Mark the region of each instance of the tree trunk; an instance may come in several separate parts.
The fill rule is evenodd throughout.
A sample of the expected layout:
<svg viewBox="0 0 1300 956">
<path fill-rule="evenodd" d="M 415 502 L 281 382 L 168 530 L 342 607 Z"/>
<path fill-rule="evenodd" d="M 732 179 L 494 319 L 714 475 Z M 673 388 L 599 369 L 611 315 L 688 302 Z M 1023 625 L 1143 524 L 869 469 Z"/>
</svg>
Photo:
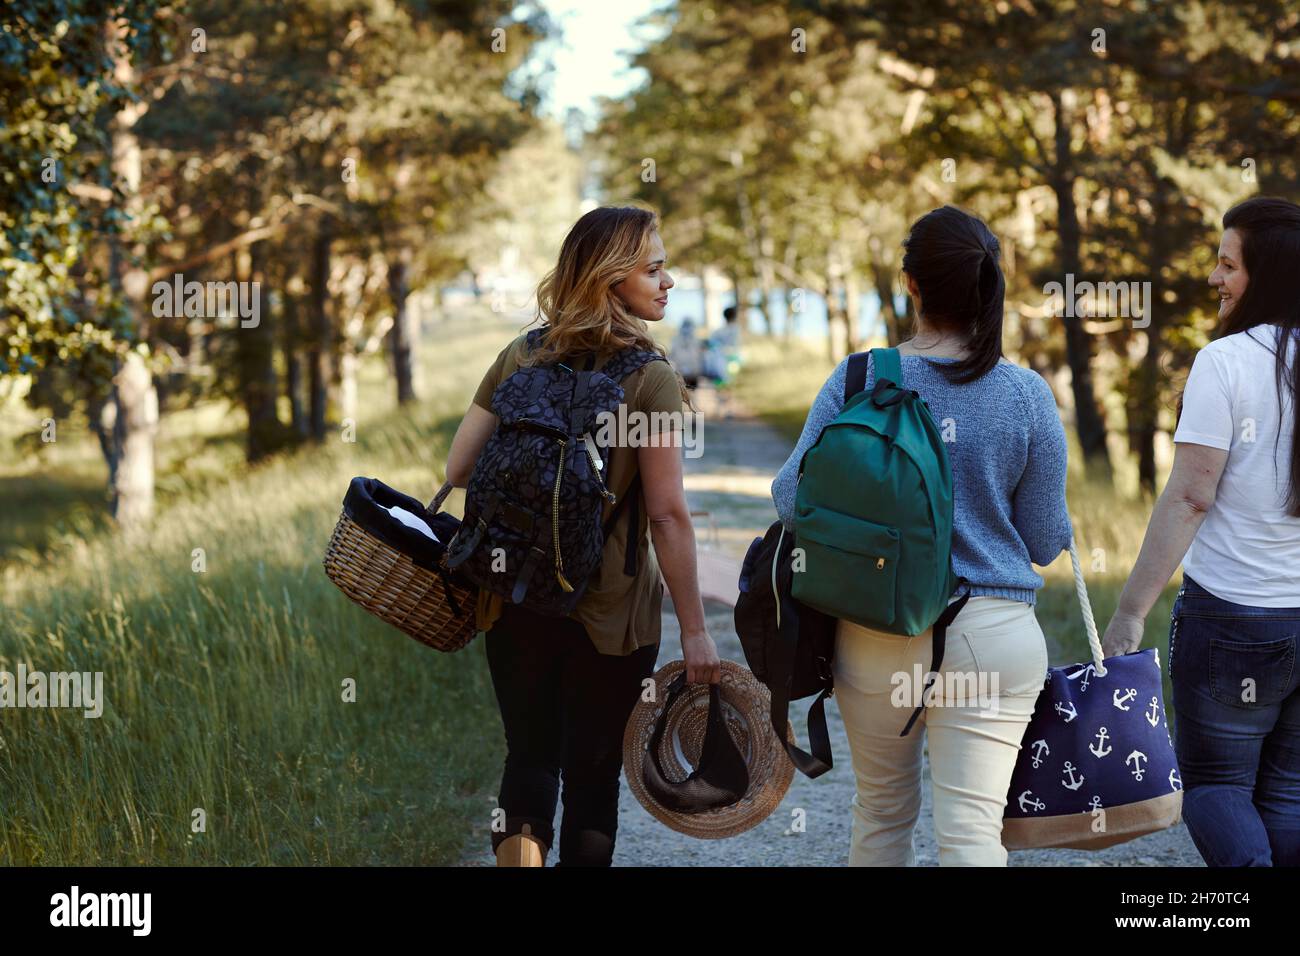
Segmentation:
<svg viewBox="0 0 1300 956">
<path fill-rule="evenodd" d="M 287 290 L 294 283 L 292 279 L 286 276 L 283 312 L 283 333 L 281 339 L 281 347 L 286 369 L 285 394 L 289 401 L 292 434 L 298 439 L 305 439 L 308 435 L 308 422 L 302 399 L 303 375 L 303 363 L 299 346 L 301 331 L 299 311 L 300 305 L 298 297 Z"/>
<path fill-rule="evenodd" d="M 888 347 L 896 347 L 901 341 L 902 336 L 901 319 L 896 308 L 893 293 L 893 283 L 890 266 L 884 261 L 881 239 L 873 234 L 868 243 L 870 254 L 871 283 L 879 301 L 879 312 L 885 332 Z"/>
<path fill-rule="evenodd" d="M 103 411 L 112 421 L 109 463 L 112 517 L 123 530 L 133 533 L 147 528 L 153 515 L 155 472 L 154 444 L 158 421 L 158 399 L 150 369 L 140 352 L 133 348 L 115 361 L 109 409 Z M 140 208 L 141 153 L 134 127 L 147 105 L 136 102 L 125 107 L 109 121 L 112 177 L 124 195 L 128 222 L 139 221 L 130 214 Z M 121 299 L 127 326 L 136 329 L 138 341 L 147 345 L 150 339 L 149 312 L 142 307 L 147 290 L 147 274 L 139 266 L 128 266 L 124 237 L 119 234 L 110 237 L 109 280 L 114 293 Z M 134 83 L 134 69 L 122 38 L 127 22 L 110 19 L 105 26 L 107 47 L 113 60 L 115 82 L 128 87 Z"/>
<path fill-rule="evenodd" d="M 150 371 L 140 353 L 132 349 L 119 364 L 113 381 L 116 410 L 113 433 L 116 464 L 114 475 L 112 514 L 122 529 L 135 533 L 147 528 L 153 515 L 155 474 L 154 443 L 158 421 L 157 397 Z"/>
<path fill-rule="evenodd" d="M 873 266 L 873 276 L 875 289 L 879 302 L 880 313 L 884 327 L 888 347 L 895 347 L 902 341 L 901 323 L 893 297 L 892 284 L 884 277 L 883 270 Z"/>
<path fill-rule="evenodd" d="M 186 320 L 187 351 L 186 356 L 187 374 L 194 377 L 206 375 L 208 363 L 208 319 L 193 317 Z"/>
<path fill-rule="evenodd" d="M 394 319 L 389 339 L 396 382 L 398 405 L 405 405 L 415 401 L 413 378 L 411 317 L 408 307 L 409 288 L 408 281 L 408 265 L 411 253 L 409 249 L 403 249 L 388 265 L 388 287 L 394 310 Z"/>
<path fill-rule="evenodd" d="M 236 253 L 236 278 L 240 285 L 242 295 L 255 296 L 258 317 L 255 325 L 244 327 L 245 320 L 241 315 L 235 329 L 240 395 L 248 420 L 246 443 L 246 459 L 249 463 L 260 461 L 276 449 L 283 438 L 277 412 L 278 383 L 274 366 L 274 325 L 266 311 L 265 242 L 258 242 Z"/>
<path fill-rule="evenodd" d="M 312 250 L 312 278 L 310 303 L 311 345 L 308 355 L 310 424 L 311 438 L 318 443 L 323 443 L 326 439 L 330 370 L 329 358 L 334 347 L 328 283 L 330 272 L 330 248 L 332 240 L 332 228 L 328 221 L 322 221 Z"/>
<path fill-rule="evenodd" d="M 1136 385 L 1137 404 L 1134 424 L 1136 428 L 1135 439 L 1137 447 L 1140 488 L 1154 496 L 1156 489 L 1155 437 L 1158 430 L 1158 389 L 1162 343 L 1157 324 L 1153 317 L 1151 326 L 1146 329 L 1147 348 L 1141 364 Z"/>
<path fill-rule="evenodd" d="M 1138 377 L 1136 414 L 1132 420 L 1136 426 L 1135 437 L 1137 447 L 1140 488 L 1154 496 L 1156 492 L 1155 438 L 1159 428 L 1159 403 L 1160 363 L 1163 351 L 1163 311 L 1155 308 L 1154 294 L 1146 304 L 1147 315 L 1143 317 L 1148 323 L 1145 329 L 1146 347 Z M 1153 188 L 1148 247 L 1150 255 L 1145 272 L 1153 278 L 1153 291 L 1161 289 L 1161 277 L 1170 256 L 1170 231 L 1166 225 L 1170 207 L 1167 182 L 1156 173 Z"/>
<path fill-rule="evenodd" d="M 359 358 L 355 344 L 346 336 L 341 339 L 337 360 L 339 395 L 339 411 L 341 421 L 355 427 L 358 411 L 358 389 L 357 374 L 359 366 Z"/>
<path fill-rule="evenodd" d="M 743 157 L 739 150 L 733 150 L 731 157 L 732 164 L 738 174 L 735 180 L 737 211 L 742 233 L 745 238 L 746 251 L 751 269 L 756 273 L 761 273 L 764 259 L 755 216 L 745 185 L 744 179 L 740 174 L 743 168 Z M 770 334 L 771 330 L 767 301 L 758 306 L 764 322 L 765 332 Z M 751 331 L 747 314 L 742 320 L 744 334 Z M 741 303 L 746 303 L 747 299 L 742 299 L 737 285 L 737 308 L 742 308 Z M 733 272 L 733 285 L 738 281 Z M 764 287 L 760 279 L 760 288 Z"/>
<path fill-rule="evenodd" d="M 828 278 L 827 283 L 822 293 L 826 304 L 828 357 L 831 362 L 838 363 L 844 356 L 838 349 L 836 343 L 837 327 L 845 323 L 844 312 L 841 302 L 839 281 L 835 278 Z"/>
<path fill-rule="evenodd" d="M 1078 437 L 1088 471 L 1108 481 L 1113 473 L 1106 442 L 1106 428 L 1096 400 L 1091 369 L 1091 342 L 1078 316 L 1072 314 L 1074 309 L 1066 309 L 1064 318 L 1067 358 L 1071 373 Z M 1062 91 L 1057 90 L 1053 99 L 1055 122 L 1055 155 L 1050 184 L 1056 196 L 1058 211 L 1059 258 L 1063 282 L 1065 274 L 1074 274 L 1078 279 L 1081 268 L 1080 250 L 1081 234 L 1073 192 L 1075 178 L 1070 150 L 1071 121 Z"/>
<path fill-rule="evenodd" d="M 776 335 L 776 328 L 773 321 L 771 305 L 776 283 L 775 271 L 773 263 L 775 255 L 775 244 L 772 236 L 770 208 L 765 197 L 761 197 L 759 203 L 760 213 L 757 218 L 757 256 L 756 261 L 757 275 L 761 296 L 761 309 L 767 334 Z"/>
<path fill-rule="evenodd" d="M 729 275 L 733 289 L 736 314 L 736 320 L 742 336 L 748 336 L 752 331 L 747 304 L 747 292 L 737 271 L 731 271 Z"/>
<path fill-rule="evenodd" d="M 360 361 L 358 348 L 364 320 L 359 309 L 366 284 L 366 268 L 362 267 L 359 274 L 350 270 L 349 278 L 354 281 L 350 294 L 355 296 L 355 305 L 349 308 L 347 315 L 340 318 L 336 325 L 335 348 L 333 355 L 340 423 L 351 432 L 355 430 L 359 408 L 358 373 Z"/>
<path fill-rule="evenodd" d="M 762 318 L 763 324 L 764 334 L 771 335 L 774 333 L 774 326 L 770 309 L 769 297 L 770 293 L 770 285 L 763 282 L 760 278 L 760 300 L 757 306 L 759 312 Z"/>
<path fill-rule="evenodd" d="M 797 315 L 792 311 L 793 291 L 789 285 L 788 278 L 783 283 L 785 310 L 785 320 L 782 331 L 782 337 L 788 343 L 794 335 Z M 797 265 L 797 249 L 794 241 L 787 242 L 784 258 L 784 275 L 789 276 L 795 273 Z"/>
<path fill-rule="evenodd" d="M 110 489 L 115 486 L 117 459 L 114 448 L 113 432 L 116 407 L 111 399 L 111 395 L 97 396 L 93 394 L 87 400 L 87 412 L 89 425 L 96 437 L 102 455 L 109 470 L 108 485 Z"/>
<path fill-rule="evenodd" d="M 845 352 L 846 356 L 857 350 L 860 332 L 860 278 L 854 267 L 850 254 L 846 245 L 842 243 L 837 246 L 837 255 L 839 259 L 844 298 Z"/>
</svg>

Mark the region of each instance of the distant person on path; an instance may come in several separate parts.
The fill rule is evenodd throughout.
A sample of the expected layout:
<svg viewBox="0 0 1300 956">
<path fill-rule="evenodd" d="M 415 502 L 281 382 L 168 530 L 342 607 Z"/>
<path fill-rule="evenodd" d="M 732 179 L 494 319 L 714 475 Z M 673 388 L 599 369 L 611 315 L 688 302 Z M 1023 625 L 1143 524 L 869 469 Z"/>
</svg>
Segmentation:
<svg viewBox="0 0 1300 956">
<path fill-rule="evenodd" d="M 1033 608 L 1043 580 L 1032 565 L 1049 565 L 1069 544 L 1072 529 L 1065 498 L 1067 444 L 1053 395 L 1045 379 L 1004 359 L 1002 352 L 1004 285 L 997 240 L 981 220 L 949 205 L 916 220 L 904 244 L 903 273 L 916 313 L 915 336 L 899 346 L 903 388 L 920 392 L 945 440 L 953 481 L 952 569 L 969 580 L 972 596 L 948 628 L 940 675 L 945 690 L 983 676 L 995 700 L 938 699 L 924 710 L 908 736 L 898 735 L 913 706 L 894 703 L 897 675 L 925 674 L 931 659 L 931 629 L 909 638 L 838 621 L 834 671 L 835 691 L 849 740 L 857 791 L 852 806 L 851 866 L 894 866 L 914 864 L 913 834 L 922 802 L 922 749 L 928 738 L 939 865 L 1004 866 L 1008 857 L 1000 839 L 1005 803 L 1021 741 L 1047 673 L 1049 653 Z M 794 531 L 797 481 L 802 457 L 843 407 L 847 359 L 840 362 L 815 399 L 796 447 L 772 484 L 772 495 L 783 524 Z M 875 360 L 868 364 L 866 389 L 873 388 Z"/>
<path fill-rule="evenodd" d="M 1232 207 L 1224 216 L 1217 265 L 1208 279 L 1220 298 L 1217 336 L 1195 358 L 1180 404 L 1173 467 L 1102 645 L 1109 656 L 1139 648 L 1147 616 L 1181 561 L 1185 573 L 1171 613 L 1168 661 L 1173 691 L 1175 747 L 1184 791 L 1183 819 L 1208 866 L 1300 866 L 1300 669 L 1295 665 L 1300 631 L 1300 438 L 1297 434 L 1296 397 L 1300 387 L 1300 206 L 1282 199 L 1255 197 Z"/>
<path fill-rule="evenodd" d="M 541 865 L 554 840 L 553 822 L 562 783 L 563 816 L 559 837 L 559 866 L 610 866 L 615 846 L 624 729 L 647 679 L 654 671 L 660 642 L 662 594 L 666 583 L 678 619 L 688 681 L 717 683 L 722 673 L 716 647 L 707 630 L 697 576 L 695 538 L 683 485 L 681 442 L 662 437 L 633 446 L 616 443 L 610 451 L 605 486 L 627 505 L 604 544 L 600 567 L 569 617 L 544 617 L 480 590 L 480 609 L 487 618 L 486 654 L 505 732 L 507 755 L 497 800 L 505 815 L 505 830 L 491 834 L 500 865 L 524 855 L 527 865 Z M 448 452 L 447 479 L 464 488 L 499 419 L 490 409 L 497 385 L 520 366 L 596 355 L 595 369 L 625 348 L 665 352 L 651 337 L 647 323 L 662 320 L 673 281 L 665 267 L 666 256 L 654 212 L 633 207 L 600 207 L 581 217 L 565 238 L 557 264 L 538 286 L 538 315 L 551 331 L 540 349 L 529 352 L 522 334 L 504 348 L 484 377 Z M 637 415 L 652 424 L 692 404 L 683 383 L 668 362 L 654 359 L 623 379 L 627 418 Z M 615 504 L 603 507 L 602 524 L 608 523 Z"/>
<path fill-rule="evenodd" d="M 719 408 L 723 418 L 731 418 L 731 389 L 741 366 L 741 349 L 736 306 L 729 306 L 723 310 L 724 325 L 708 337 L 705 358 L 705 375 L 712 380 L 719 403 Z"/>
<path fill-rule="evenodd" d="M 689 318 L 684 318 L 673 340 L 670 357 L 688 389 L 695 390 L 703 373 L 703 345 L 698 336 L 695 322 Z"/>
</svg>

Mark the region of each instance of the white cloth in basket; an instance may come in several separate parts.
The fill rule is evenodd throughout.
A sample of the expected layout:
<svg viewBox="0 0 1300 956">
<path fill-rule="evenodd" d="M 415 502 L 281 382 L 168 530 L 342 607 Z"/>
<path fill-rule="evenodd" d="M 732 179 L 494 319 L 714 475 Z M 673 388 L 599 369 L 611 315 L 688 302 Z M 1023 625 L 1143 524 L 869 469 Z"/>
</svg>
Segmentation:
<svg viewBox="0 0 1300 956">
<path fill-rule="evenodd" d="M 419 531 L 437 543 L 442 543 L 424 520 L 399 506 L 392 506 L 385 509 L 403 524 Z"/>
</svg>

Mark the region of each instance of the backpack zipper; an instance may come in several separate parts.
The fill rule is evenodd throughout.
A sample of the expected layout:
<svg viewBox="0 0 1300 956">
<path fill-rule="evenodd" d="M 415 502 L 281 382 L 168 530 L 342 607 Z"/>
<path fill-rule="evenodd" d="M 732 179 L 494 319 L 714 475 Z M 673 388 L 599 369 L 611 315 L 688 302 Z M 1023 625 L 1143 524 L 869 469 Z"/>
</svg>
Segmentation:
<svg viewBox="0 0 1300 956">
<path fill-rule="evenodd" d="M 567 446 L 567 439 L 559 438 L 560 452 L 556 480 L 553 493 L 553 544 L 555 555 L 555 571 L 557 580 L 564 591 L 570 593 L 574 591 L 573 586 L 568 582 L 563 573 L 558 521 L 558 511 L 563 469 Z"/>
<path fill-rule="evenodd" d="M 602 470 L 600 464 L 598 464 L 593 454 L 589 445 L 584 442 L 584 448 L 592 467 L 592 472 L 596 479 L 602 495 L 610 504 L 616 503 L 616 496 L 612 493 L 608 491 L 602 477 Z"/>
</svg>

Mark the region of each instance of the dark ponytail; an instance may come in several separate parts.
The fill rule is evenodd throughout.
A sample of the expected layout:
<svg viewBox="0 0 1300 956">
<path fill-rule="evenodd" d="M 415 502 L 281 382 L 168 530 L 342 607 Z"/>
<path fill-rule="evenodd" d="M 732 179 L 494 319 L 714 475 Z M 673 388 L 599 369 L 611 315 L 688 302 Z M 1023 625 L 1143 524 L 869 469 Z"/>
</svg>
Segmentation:
<svg viewBox="0 0 1300 956">
<path fill-rule="evenodd" d="M 913 224 L 904 243 L 903 270 L 915 281 L 919 295 L 921 310 L 927 322 L 942 331 L 964 337 L 971 355 L 953 364 L 932 363 L 951 383 L 962 384 L 978 379 L 995 367 L 1002 356 L 1002 331 L 1005 291 L 1005 281 L 998 260 L 1000 252 L 999 242 L 982 220 L 953 206 L 946 205 L 923 216 Z"/>
</svg>

